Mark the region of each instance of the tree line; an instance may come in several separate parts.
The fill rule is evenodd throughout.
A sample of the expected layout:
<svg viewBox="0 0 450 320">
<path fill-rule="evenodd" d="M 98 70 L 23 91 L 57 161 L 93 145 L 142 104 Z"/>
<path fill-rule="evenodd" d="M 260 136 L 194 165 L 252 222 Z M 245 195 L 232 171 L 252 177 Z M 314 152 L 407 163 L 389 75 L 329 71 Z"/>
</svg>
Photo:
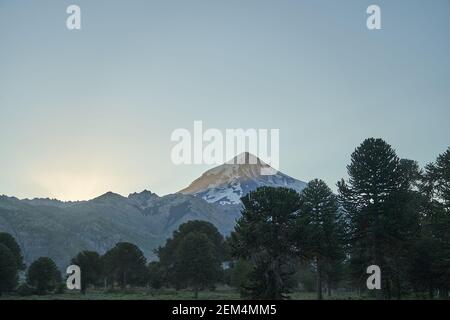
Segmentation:
<svg viewBox="0 0 450 320">
<path fill-rule="evenodd" d="M 264 187 L 250 193 L 243 198 L 244 209 L 230 240 L 232 256 L 244 260 L 250 267 L 248 276 L 241 285 L 244 294 L 251 298 L 268 299 L 285 299 L 296 283 L 291 280 L 301 266 L 312 269 L 316 282 L 317 299 L 322 299 L 325 288 L 329 295 L 334 288 L 345 287 L 383 299 L 399 298 L 412 294 L 418 296 L 427 293 L 431 299 L 437 295 L 443 298 L 449 298 L 450 280 L 450 148 L 422 170 L 415 161 L 399 158 L 393 148 L 381 139 L 369 138 L 357 147 L 351 156 L 351 163 L 347 166 L 348 180 L 343 179 L 337 183 L 338 195 L 334 194 L 322 180 L 312 180 L 300 194 L 289 189 Z M 367 266 L 376 265 L 381 269 L 381 289 L 369 293 L 366 286 Z"/>
<path fill-rule="evenodd" d="M 408 295 L 448 298 L 450 286 L 450 147 L 422 170 L 415 161 L 399 158 L 393 148 L 381 139 L 369 138 L 356 148 L 347 167 L 348 179 L 337 182 L 338 193 L 334 194 L 324 181 L 317 179 L 310 181 L 301 193 L 285 188 L 261 187 L 243 197 L 242 217 L 237 221 L 234 232 L 225 239 L 213 224 L 203 221 L 190 221 L 181 225 L 165 243 L 154 251 L 159 260 L 148 262 L 140 249 L 133 244 L 122 241 L 103 255 L 93 251 L 81 251 L 70 262 L 81 267 L 81 292 L 85 293 L 89 287 L 118 288 L 122 290 L 131 286 L 146 286 L 155 289 L 170 287 L 177 289 L 191 289 L 196 298 L 200 290 L 213 290 L 218 283 L 238 288 L 242 297 L 252 299 L 287 299 L 291 292 L 301 287 L 305 290 L 316 290 L 318 300 L 341 290 L 349 290 L 382 299 L 401 298 Z M 41 294 L 61 290 L 61 275 L 52 259 L 41 257 L 28 267 L 25 283 L 18 286 L 18 273 L 25 270 L 19 247 L 12 236 L 2 233 L 0 237 L 0 293 L 15 290 L 22 294 L 36 293 Z M 371 265 L 378 265 L 381 271 L 381 289 L 370 291 L 366 288 L 367 268 Z"/>
</svg>

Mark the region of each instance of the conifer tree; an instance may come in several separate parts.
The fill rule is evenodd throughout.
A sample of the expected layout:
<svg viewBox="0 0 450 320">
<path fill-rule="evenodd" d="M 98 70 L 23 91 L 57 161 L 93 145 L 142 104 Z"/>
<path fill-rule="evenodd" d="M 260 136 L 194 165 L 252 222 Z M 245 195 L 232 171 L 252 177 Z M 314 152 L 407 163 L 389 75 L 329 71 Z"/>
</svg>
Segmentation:
<svg viewBox="0 0 450 320">
<path fill-rule="evenodd" d="M 345 219 L 349 222 L 350 258 L 350 264 L 353 275 L 361 289 L 365 284 L 366 268 L 371 265 L 378 265 L 382 273 L 382 282 L 381 293 L 384 298 L 390 298 L 395 275 L 399 273 L 397 269 L 399 263 L 396 256 L 403 244 L 408 242 L 408 238 L 414 231 L 414 211 L 412 216 L 407 214 L 412 211 L 406 210 L 410 199 L 409 194 L 410 184 L 407 166 L 402 166 L 400 159 L 390 145 L 381 139 L 370 138 L 365 140 L 354 152 L 351 157 L 351 164 L 347 167 L 349 178 L 348 183 L 343 180 L 338 183 L 341 204 L 345 213 Z"/>
<path fill-rule="evenodd" d="M 18 282 L 18 271 L 19 269 L 17 265 L 17 261 L 16 256 L 12 253 L 10 249 L 3 244 L 0 243 L 0 297 L 3 292 L 8 292 L 13 290 L 17 286 Z"/>
<path fill-rule="evenodd" d="M 441 297 L 448 297 L 450 288 L 450 147 L 444 153 L 439 155 L 434 163 L 426 165 L 421 186 L 422 193 L 425 198 L 422 214 L 422 232 L 420 241 L 416 249 L 427 254 L 428 259 L 425 259 L 418 254 L 415 255 L 413 274 L 414 279 L 423 286 L 427 287 L 431 298 L 434 294 L 434 291 L 438 291 Z M 428 273 L 424 274 L 423 270 L 428 270 Z"/>
<path fill-rule="evenodd" d="M 85 294 L 87 289 L 89 285 L 98 284 L 101 280 L 103 269 L 103 262 L 100 255 L 96 252 L 92 251 L 82 251 L 76 255 L 70 262 L 80 267 L 81 273 L 81 293 Z"/>
<path fill-rule="evenodd" d="M 299 253 L 313 262 L 316 270 L 317 284 L 317 296 L 320 301 L 322 298 L 322 292 L 323 280 L 326 279 L 329 292 L 333 281 L 336 281 L 339 265 L 345 259 L 344 248 L 344 225 L 338 212 L 338 206 L 337 199 L 325 182 L 315 179 L 308 183 L 307 187 L 302 191 L 300 199 L 300 207 L 299 216 L 297 220 L 296 238 L 299 249 Z"/>
<path fill-rule="evenodd" d="M 215 226 L 209 222 L 195 220 L 184 223 L 179 226 L 178 230 L 174 231 L 173 236 L 167 240 L 165 246 L 160 247 L 156 250 L 159 260 L 157 270 L 154 264 L 152 269 L 164 277 L 165 283 L 174 285 L 177 289 L 191 287 L 194 291 L 197 298 L 198 291 L 208 287 L 213 287 L 216 282 L 221 278 L 222 272 L 221 264 L 224 260 L 225 256 L 225 248 L 224 239 Z"/>
<path fill-rule="evenodd" d="M 46 294 L 51 291 L 55 290 L 61 283 L 61 274 L 53 260 L 47 257 L 40 257 L 30 265 L 27 275 L 27 283 L 31 286 L 35 288 L 38 294 Z"/>
<path fill-rule="evenodd" d="M 249 283 L 245 291 L 249 292 L 250 298 L 263 299 L 282 299 L 287 298 L 287 294 L 290 290 L 290 276 L 294 273 L 295 247 L 293 235 L 300 202 L 298 193 L 292 189 L 267 187 L 261 187 L 241 198 L 244 206 L 242 216 L 239 220 L 231 237 L 232 254 L 236 258 L 244 258 L 252 264 L 252 271 L 249 277 Z"/>
<path fill-rule="evenodd" d="M 212 241 L 203 233 L 194 231 L 189 233 L 183 240 L 177 248 L 175 253 L 174 270 L 174 274 L 182 286 L 190 287 L 193 288 L 196 300 L 198 297 L 198 292 L 203 289 L 213 287 L 220 278 L 221 274 L 221 263 Z"/>
<path fill-rule="evenodd" d="M 118 283 L 122 289 L 125 289 L 127 285 L 145 285 L 147 281 L 148 271 L 146 265 L 147 261 L 142 251 L 134 244 L 126 242 L 119 242 L 103 256 L 104 269 L 108 280 L 109 280 L 111 285 Z"/>
<path fill-rule="evenodd" d="M 20 247 L 13 236 L 8 233 L 0 233 L 0 244 L 2 244 L 6 246 L 11 252 L 14 256 L 15 256 L 17 265 L 20 270 L 24 270 L 25 269 L 25 265 L 23 261 L 23 258 Z"/>
</svg>

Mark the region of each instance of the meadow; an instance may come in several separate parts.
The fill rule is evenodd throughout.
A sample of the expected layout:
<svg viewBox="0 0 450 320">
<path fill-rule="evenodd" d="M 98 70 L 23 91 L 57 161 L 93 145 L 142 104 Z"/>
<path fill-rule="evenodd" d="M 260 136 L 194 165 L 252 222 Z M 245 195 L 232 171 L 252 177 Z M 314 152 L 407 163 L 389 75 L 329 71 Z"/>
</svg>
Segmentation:
<svg viewBox="0 0 450 320">
<path fill-rule="evenodd" d="M 140 288 L 135 289 L 121 290 L 100 290 L 94 289 L 90 290 L 84 295 L 77 291 L 67 291 L 63 293 L 56 293 L 44 295 L 32 295 L 28 296 L 12 295 L 4 295 L 0 297 L 0 300 L 194 300 L 194 295 L 192 291 L 188 290 L 163 289 L 159 290 Z M 211 291 L 200 291 L 198 300 L 240 300 L 241 298 L 237 290 L 226 288 L 222 288 Z M 368 297 L 359 296 L 355 293 L 343 292 L 334 293 L 331 297 L 324 296 L 325 300 L 329 299 L 333 300 L 340 299 L 344 300 L 353 299 L 367 299 Z M 292 300 L 312 300 L 316 299 L 316 293 L 310 292 L 299 291 L 294 292 L 289 295 Z"/>
</svg>

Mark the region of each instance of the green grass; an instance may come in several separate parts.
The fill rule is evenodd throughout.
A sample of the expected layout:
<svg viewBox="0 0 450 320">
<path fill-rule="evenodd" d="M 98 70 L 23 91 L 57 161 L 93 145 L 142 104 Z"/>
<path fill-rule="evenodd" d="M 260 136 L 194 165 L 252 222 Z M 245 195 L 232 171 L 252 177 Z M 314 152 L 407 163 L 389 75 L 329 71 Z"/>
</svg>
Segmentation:
<svg viewBox="0 0 450 320">
<path fill-rule="evenodd" d="M 131 290 L 119 291 L 89 290 L 84 296 L 78 291 L 70 291 L 60 294 L 36 295 L 22 297 L 17 295 L 5 295 L 0 297 L 0 300 L 190 300 L 194 299 L 194 295 L 192 291 L 186 290 L 181 290 L 177 291 L 173 289 L 151 290 L 153 289 L 129 289 Z M 198 300 L 237 300 L 241 299 L 239 293 L 235 290 L 226 288 L 212 291 L 203 291 L 199 292 Z M 296 292 L 289 294 L 292 300 L 311 300 L 316 299 L 316 293 L 312 292 Z M 352 293 L 336 293 L 330 297 L 324 295 L 324 299 L 364 299 Z"/>
<path fill-rule="evenodd" d="M 134 290 L 116 291 L 90 290 L 83 296 L 79 291 L 67 291 L 61 294 L 34 295 L 30 296 L 6 295 L 1 296 L 0 300 L 73 300 L 187 300 L 194 299 L 194 292 L 187 290 L 182 290 L 178 291 L 169 289 L 160 290 L 142 289 L 132 289 Z M 199 292 L 199 299 L 204 300 L 213 300 L 238 299 L 240 298 L 239 293 L 233 290 L 217 290 L 213 291 L 203 291 Z"/>
</svg>

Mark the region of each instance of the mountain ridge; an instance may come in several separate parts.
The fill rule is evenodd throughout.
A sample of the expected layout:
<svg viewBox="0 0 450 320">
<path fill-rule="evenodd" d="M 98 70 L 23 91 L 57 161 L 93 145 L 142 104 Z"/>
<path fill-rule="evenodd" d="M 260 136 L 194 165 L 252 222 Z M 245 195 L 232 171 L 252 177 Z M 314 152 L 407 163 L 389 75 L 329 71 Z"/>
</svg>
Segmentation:
<svg viewBox="0 0 450 320">
<path fill-rule="evenodd" d="M 149 260 L 155 259 L 154 249 L 163 244 L 181 224 L 190 220 L 203 220 L 213 223 L 223 235 L 227 235 L 233 230 L 242 208 L 240 197 L 262 185 L 290 187 L 300 191 L 307 184 L 279 172 L 270 176 L 261 175 L 261 169 L 268 166 L 256 158 L 256 162 L 251 164 L 225 164 L 207 171 L 192 183 L 196 188 L 162 196 L 147 190 L 131 193 L 125 196 L 109 191 L 90 200 L 76 201 L 63 201 L 47 198 L 21 199 L 0 195 L 0 232 L 8 232 L 14 236 L 22 249 L 25 261 L 28 265 L 37 258 L 43 256 L 52 257 L 62 271 L 70 263 L 70 259 L 83 250 L 92 250 L 103 254 L 118 242 L 123 241 L 131 242 L 139 246 Z M 208 181 L 201 181 L 204 177 L 215 178 Z M 201 183 L 193 184 L 200 179 Z"/>
<path fill-rule="evenodd" d="M 276 170 L 255 156 L 247 152 L 244 152 L 225 163 L 209 170 L 196 179 L 187 187 L 179 191 L 179 193 L 198 196 L 211 203 L 218 203 L 223 205 L 232 204 L 239 204 L 241 198 L 249 192 L 254 190 L 260 186 L 265 186 L 284 187 L 291 188 L 299 192 L 306 187 L 306 182 L 295 179 L 281 172 Z M 273 174 L 264 174 L 268 172 Z"/>
</svg>

